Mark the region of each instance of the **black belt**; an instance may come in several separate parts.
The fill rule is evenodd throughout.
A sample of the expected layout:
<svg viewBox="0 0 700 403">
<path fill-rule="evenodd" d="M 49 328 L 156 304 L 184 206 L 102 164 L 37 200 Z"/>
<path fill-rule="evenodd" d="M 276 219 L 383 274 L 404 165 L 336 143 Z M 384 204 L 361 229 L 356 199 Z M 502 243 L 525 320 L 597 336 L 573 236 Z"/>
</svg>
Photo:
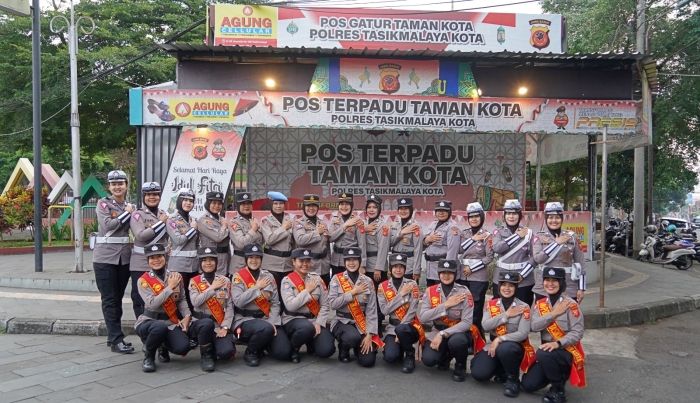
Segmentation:
<svg viewBox="0 0 700 403">
<path fill-rule="evenodd" d="M 448 254 L 434 255 L 428 255 L 426 254 L 425 256 L 425 260 L 429 262 L 438 261 L 441 259 L 445 259 L 447 255 Z"/>
<path fill-rule="evenodd" d="M 219 323 L 218 322 L 214 317 L 213 315 L 210 315 L 203 312 L 193 311 L 192 314 L 193 317 L 197 319 L 210 319 L 214 321 L 215 323 Z"/>
<path fill-rule="evenodd" d="M 334 243 L 333 248 L 333 250 L 338 253 L 343 253 L 346 248 L 341 247 L 337 247 Z M 347 248 L 354 247 L 358 247 L 358 245 L 354 245 L 352 246 L 348 246 Z"/>
<path fill-rule="evenodd" d="M 343 318 L 353 320 L 355 320 L 351 313 L 347 312 L 336 311 L 336 315 Z"/>
<path fill-rule="evenodd" d="M 327 257 L 327 251 L 322 252 L 324 253 L 310 253 L 310 257 L 313 259 L 325 259 L 323 258 Z"/>
<path fill-rule="evenodd" d="M 265 254 L 273 255 L 274 256 L 286 258 L 287 257 L 291 257 L 291 251 L 281 251 L 270 249 L 265 248 L 264 251 Z"/>
<path fill-rule="evenodd" d="M 245 257 L 245 255 L 243 251 L 238 250 L 234 250 L 233 253 L 234 255 L 242 257 Z"/>
<path fill-rule="evenodd" d="M 245 317 L 251 317 L 259 319 L 263 318 L 267 316 L 262 311 L 258 310 L 247 310 L 234 307 L 234 312 L 241 315 Z"/>
<path fill-rule="evenodd" d="M 222 247 L 216 247 L 216 252 L 219 253 L 229 253 L 229 248 L 228 246 L 224 246 Z"/>
<path fill-rule="evenodd" d="M 392 249 L 391 253 L 400 253 L 405 255 L 409 258 L 414 257 L 414 253 L 413 251 L 407 252 L 401 252 L 395 251 Z"/>
<path fill-rule="evenodd" d="M 313 319 L 316 317 L 312 314 L 314 313 L 308 313 L 296 312 L 290 311 L 285 308 L 284 307 L 283 312 L 286 314 L 290 316 L 300 316 L 304 317 L 308 319 Z"/>
<path fill-rule="evenodd" d="M 449 328 L 449 326 L 440 324 L 434 323 L 433 327 L 437 330 L 441 331 L 445 330 Z"/>
<path fill-rule="evenodd" d="M 368 258 L 373 257 L 377 257 L 378 255 L 378 251 L 367 251 L 366 253 L 366 257 Z"/>
<path fill-rule="evenodd" d="M 144 310 L 143 315 L 155 320 L 170 320 L 170 316 L 167 313 L 163 312 L 156 312 L 145 309 Z M 178 310 L 178 319 L 180 319 L 181 314 L 180 314 Z"/>
<path fill-rule="evenodd" d="M 389 324 L 393 326 L 397 326 L 401 324 L 401 321 L 397 319 L 390 319 L 389 322 Z"/>
</svg>

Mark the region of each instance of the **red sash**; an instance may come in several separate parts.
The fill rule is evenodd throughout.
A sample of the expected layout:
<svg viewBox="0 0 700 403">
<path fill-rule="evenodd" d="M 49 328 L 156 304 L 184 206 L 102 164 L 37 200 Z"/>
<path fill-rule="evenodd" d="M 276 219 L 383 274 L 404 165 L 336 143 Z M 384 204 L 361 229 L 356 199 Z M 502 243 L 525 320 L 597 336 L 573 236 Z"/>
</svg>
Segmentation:
<svg viewBox="0 0 700 403">
<path fill-rule="evenodd" d="M 240 277 L 247 289 L 249 289 L 255 285 L 256 281 L 250 272 L 248 268 L 243 268 L 235 274 Z M 268 317 L 270 316 L 271 305 L 269 301 L 264 297 L 262 290 L 260 290 L 260 296 L 254 300 L 255 303 L 262 312 Z"/>
<path fill-rule="evenodd" d="M 486 344 L 479 331 L 477 327 L 473 323 L 469 330 L 473 338 L 474 342 L 474 354 L 475 354 L 483 350 Z M 437 291 L 438 283 L 428 288 L 430 299 L 431 307 L 434 308 L 441 304 L 442 298 L 441 293 Z M 457 325 L 461 321 L 449 319 L 447 316 L 442 316 L 444 317 L 438 318 L 450 327 Z M 471 295 L 468 296 L 471 298 Z M 470 304 L 473 305 L 473 302 Z"/>
<path fill-rule="evenodd" d="M 222 324 L 225 317 L 225 312 L 223 308 L 216 297 L 212 297 L 205 302 L 206 305 L 220 326 Z M 201 280 L 201 275 L 198 275 L 192 278 L 192 280 L 200 292 L 203 292 L 210 287 Z"/>
<path fill-rule="evenodd" d="M 362 333 L 366 335 L 366 319 L 356 296 L 353 296 L 353 300 L 347 304 L 351 314 L 357 325 Z M 344 276 L 344 272 L 343 272 L 336 275 L 339 281 L 343 293 L 351 291 L 353 287 L 350 283 Z M 380 348 L 384 347 L 383 341 L 376 334 L 372 336 L 372 341 Z"/>
<path fill-rule="evenodd" d="M 151 289 L 156 296 L 160 294 L 165 288 L 165 286 L 160 280 L 155 277 L 151 277 L 149 272 L 145 272 L 141 277 L 140 282 L 145 282 L 146 285 L 151 288 Z M 162 306 L 166 312 L 172 322 L 176 324 L 180 322 L 179 321 L 177 315 L 178 308 L 173 298 L 169 297 L 163 302 Z"/>
<path fill-rule="evenodd" d="M 287 276 L 291 282 L 292 282 L 299 292 L 305 291 L 305 284 L 300 275 L 294 271 Z M 310 312 L 317 318 L 321 308 L 321 306 L 309 292 L 311 299 L 306 305 Z"/>
<path fill-rule="evenodd" d="M 524 356 L 520 368 L 525 374 L 536 361 L 536 354 L 534 349 L 529 342 L 529 336 L 519 344 L 524 348 Z M 490 315 L 493 318 L 502 314 L 501 306 L 497 304 L 498 300 L 497 298 L 493 298 L 488 303 Z M 495 329 L 496 335 L 501 336 L 507 334 L 506 324 L 502 324 Z M 529 308 L 526 306 L 526 311 L 522 314 L 529 318 Z"/>
<path fill-rule="evenodd" d="M 580 387 L 578 388 L 586 387 L 587 385 L 585 377 L 585 355 L 580 341 L 574 346 L 568 346 L 564 348 L 571 353 L 573 357 L 570 378 L 570 385 Z M 547 330 L 554 340 L 557 341 L 564 337 L 565 333 L 557 323 L 555 319 L 547 328 Z M 547 298 L 544 298 L 536 302 L 540 316 L 544 316 L 552 312 Z"/>
<path fill-rule="evenodd" d="M 387 302 L 391 302 L 397 295 L 396 291 L 388 287 L 389 279 L 380 284 L 380 289 L 383 293 Z M 419 341 L 422 346 L 425 343 L 427 339 L 426 340 L 425 332 L 420 322 L 415 315 L 413 319 L 410 323 L 418 332 L 419 336 Z M 406 308 L 403 304 L 398 308 L 394 312 L 401 322 L 408 312 Z M 417 286 L 414 286 L 416 295 L 417 293 Z"/>
</svg>

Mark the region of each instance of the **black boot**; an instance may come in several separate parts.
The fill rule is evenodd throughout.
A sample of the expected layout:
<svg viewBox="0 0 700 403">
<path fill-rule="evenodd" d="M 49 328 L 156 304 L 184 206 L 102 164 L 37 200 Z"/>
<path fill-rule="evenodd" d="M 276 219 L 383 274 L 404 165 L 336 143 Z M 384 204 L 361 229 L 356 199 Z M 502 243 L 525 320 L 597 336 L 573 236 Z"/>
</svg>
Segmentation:
<svg viewBox="0 0 700 403">
<path fill-rule="evenodd" d="M 306 348 L 307 354 L 311 355 L 315 354 L 315 348 L 313 342 L 313 341 L 306 344 Z"/>
<path fill-rule="evenodd" d="M 551 387 L 549 391 L 542 399 L 543 403 L 563 403 L 568 402 L 565 395 L 564 382 L 555 382 L 557 383 L 552 383 Z"/>
<path fill-rule="evenodd" d="M 155 372 L 156 370 L 155 357 L 155 351 L 146 351 L 144 354 L 144 360 L 143 358 L 142 368 L 143 372 Z"/>
<path fill-rule="evenodd" d="M 465 373 L 466 363 L 456 362 L 455 364 L 455 368 L 452 376 L 452 380 L 458 382 L 463 382 L 465 379 Z"/>
<path fill-rule="evenodd" d="M 508 397 L 516 397 L 519 395 L 520 387 L 520 382 L 519 375 L 511 375 L 507 375 L 507 379 L 504 392 L 504 395 Z"/>
<path fill-rule="evenodd" d="M 501 372 L 499 373 L 498 373 L 494 376 L 493 381 L 496 383 L 505 384 L 507 380 L 507 376 L 505 372 Z"/>
<path fill-rule="evenodd" d="M 350 361 L 350 355 L 349 350 L 346 350 L 341 348 L 340 350 L 339 348 L 338 358 L 341 363 L 349 363 Z"/>
<path fill-rule="evenodd" d="M 403 360 L 403 366 L 401 370 L 404 373 L 408 374 L 413 373 L 413 372 L 415 368 L 415 352 L 407 352 L 405 353 L 405 357 Z"/>
<path fill-rule="evenodd" d="M 259 360 L 257 352 L 251 351 L 250 348 L 247 348 L 244 355 L 244 361 L 247 366 L 255 367 L 259 366 Z"/>
<path fill-rule="evenodd" d="M 202 371 L 211 372 L 215 370 L 214 356 L 213 358 L 214 353 L 212 344 L 211 343 L 205 346 L 200 346 L 200 356 L 201 354 L 200 361 Z"/>
<path fill-rule="evenodd" d="M 445 354 L 443 358 L 438 364 L 437 369 L 441 371 L 445 371 L 449 370 L 450 364 L 452 358 L 449 354 Z"/>
<path fill-rule="evenodd" d="M 299 364 L 300 362 L 300 353 L 298 348 L 293 348 L 292 353 L 290 358 L 291 362 L 295 364 Z"/>
<path fill-rule="evenodd" d="M 167 363 L 171 361 L 170 356 L 168 351 L 165 345 L 163 343 L 158 349 L 158 361 L 162 362 L 163 363 Z"/>
</svg>

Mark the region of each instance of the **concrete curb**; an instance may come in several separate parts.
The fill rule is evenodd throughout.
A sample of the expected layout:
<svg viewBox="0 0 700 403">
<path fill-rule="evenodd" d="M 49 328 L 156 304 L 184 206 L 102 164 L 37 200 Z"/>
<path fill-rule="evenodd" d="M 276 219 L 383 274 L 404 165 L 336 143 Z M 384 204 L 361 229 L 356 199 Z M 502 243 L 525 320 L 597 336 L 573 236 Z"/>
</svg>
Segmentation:
<svg viewBox="0 0 700 403">
<path fill-rule="evenodd" d="M 51 279 L 29 278 L 16 278 L 0 277 L 0 287 L 24 289 L 35 289 L 59 291 L 95 292 L 99 292 L 94 279 Z M 130 292 L 130 286 L 127 286 L 127 293 Z"/>
<path fill-rule="evenodd" d="M 585 326 L 586 329 L 596 329 L 633 326 L 651 322 L 661 319 L 692 311 L 700 308 L 700 294 L 691 296 L 675 298 L 644 304 L 620 308 L 611 308 L 597 309 L 584 312 Z"/>
<path fill-rule="evenodd" d="M 0 318 L 0 333 L 17 334 L 49 334 L 68 335 L 91 336 L 107 336 L 107 329 L 104 321 L 47 319 L 36 319 L 7 317 L 9 318 Z M 135 321 L 125 319 L 122 323 L 122 331 L 126 336 L 134 334 L 134 325 Z"/>
</svg>

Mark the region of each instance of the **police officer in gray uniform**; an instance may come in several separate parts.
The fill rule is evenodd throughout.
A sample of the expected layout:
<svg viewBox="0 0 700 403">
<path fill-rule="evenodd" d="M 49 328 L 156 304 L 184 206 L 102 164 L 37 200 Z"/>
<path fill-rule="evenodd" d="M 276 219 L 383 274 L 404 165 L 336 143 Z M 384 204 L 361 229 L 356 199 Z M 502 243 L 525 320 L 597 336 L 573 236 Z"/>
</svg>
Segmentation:
<svg viewBox="0 0 700 403">
<path fill-rule="evenodd" d="M 462 275 L 466 280 L 456 280 L 459 284 L 466 285 L 472 293 L 474 297 L 474 315 L 473 322 L 479 329 L 483 336 L 483 330 L 481 324 L 486 293 L 489 285 L 489 273 L 488 266 L 493 261 L 494 255 L 493 251 L 490 245 L 490 235 L 483 227 L 485 217 L 485 213 L 480 203 L 474 202 L 467 205 L 467 216 L 470 227 L 464 230 L 462 234 L 462 242 L 460 246 L 460 254 L 462 266 Z"/>
<path fill-rule="evenodd" d="M 197 224 L 194 218 L 189 215 L 194 206 L 195 202 L 195 194 L 191 189 L 183 188 L 178 191 L 176 202 L 176 212 L 169 217 L 166 223 L 166 230 L 171 242 L 170 258 L 168 264 L 169 270 L 179 272 L 183 278 L 184 284 L 189 285 L 190 279 L 197 275 L 199 270 L 198 264 L 197 251 L 198 236 L 197 235 Z M 189 287 L 187 287 L 185 292 L 187 302 L 191 312 L 193 308 L 189 292 Z"/>
<path fill-rule="evenodd" d="M 291 255 L 294 248 L 294 238 L 292 232 L 292 228 L 293 222 L 291 217 L 285 213 L 285 203 L 289 200 L 281 193 L 272 191 L 267 193 L 270 200 L 271 208 L 271 214 L 262 219 L 261 224 L 261 230 L 265 246 L 264 251 L 266 256 L 263 260 L 262 268 L 270 272 L 274 277 L 278 287 L 281 287 L 282 279 L 294 269 Z"/>
<path fill-rule="evenodd" d="M 234 248 L 229 271 L 230 274 L 234 274 L 240 269 L 246 266 L 244 252 L 245 245 L 263 242 L 263 238 L 258 221 L 252 217 L 253 206 L 251 193 L 246 192 L 239 192 L 235 195 L 234 204 L 237 209 L 238 215 L 231 220 L 229 224 L 231 242 Z"/>
<path fill-rule="evenodd" d="M 401 253 L 406 255 L 408 259 L 407 263 L 405 276 L 418 282 L 421 275 L 421 254 L 423 243 L 423 235 L 419 224 L 413 218 L 413 204 L 412 199 L 406 197 L 398 200 L 398 205 L 397 210 L 399 219 L 391 225 L 390 232 L 390 253 Z M 382 236 L 385 230 L 382 227 Z"/>
<path fill-rule="evenodd" d="M 350 350 L 353 349 L 361 367 L 371 367 L 375 365 L 377 351 L 373 343 L 373 338 L 378 334 L 377 301 L 372 280 L 368 277 L 360 273 L 361 259 L 361 248 L 349 247 L 344 250 L 343 256 L 345 263 L 346 271 L 333 276 L 330 283 L 330 289 L 328 299 L 330 308 L 336 311 L 331 323 L 331 332 L 338 342 L 339 353 L 338 358 L 341 363 L 350 363 Z M 357 323 L 349 307 L 351 303 L 355 306 L 359 304 L 360 310 L 365 320 L 365 325 L 364 329 Z M 348 284 L 353 287 L 347 291 L 344 290 L 342 284 Z"/>
<path fill-rule="evenodd" d="M 580 304 L 583 300 L 586 287 L 585 274 L 585 257 L 578 243 L 578 236 L 573 232 L 562 229 L 564 211 L 562 205 L 558 202 L 549 202 L 545 207 L 546 229 L 537 233 L 533 240 L 533 261 L 539 265 L 535 272 L 535 285 L 533 289 L 537 300 L 546 296 L 542 283 L 542 266 L 563 268 L 567 274 L 566 278 L 567 286 L 564 295 L 571 298 Z"/>
<path fill-rule="evenodd" d="M 121 318 L 123 314 L 122 301 L 130 277 L 129 264 L 131 253 L 130 237 L 128 233 L 131 214 L 134 210 L 134 206 L 124 200 L 128 186 L 127 175 L 122 171 L 110 171 L 108 175 L 109 189 L 112 196 L 103 198 L 98 201 L 96 209 L 96 218 L 98 222 L 98 231 L 94 236 L 93 266 L 97 286 L 100 292 L 102 304 L 102 310 L 108 333 L 108 344 L 115 353 L 130 353 L 134 351 L 130 343 L 126 342 L 121 327 Z"/>
<path fill-rule="evenodd" d="M 520 275 L 521 280 L 515 297 L 531 306 L 533 299 L 532 288 L 534 284 L 534 267 L 530 259 L 532 255 L 532 247 L 531 243 L 533 234 L 531 230 L 520 225 L 522 217 L 522 207 L 518 199 L 508 199 L 504 205 L 504 225 L 493 231 L 493 252 L 500 254 L 493 275 L 493 294 L 496 299 L 499 295 L 497 281 L 501 271 L 508 271 Z"/>
<path fill-rule="evenodd" d="M 427 285 L 429 286 L 439 283 L 438 268 L 438 260 L 443 259 L 453 261 L 457 259 L 459 251 L 461 239 L 461 233 L 455 221 L 451 218 L 452 208 L 452 204 L 450 201 L 443 200 L 435 202 L 435 213 L 437 220 L 430 224 L 425 232 L 425 236 L 423 240 L 424 252 L 426 261 L 427 281 Z M 461 280 L 465 278 L 460 270 L 456 275 L 456 280 Z"/>
<path fill-rule="evenodd" d="M 365 244 L 363 248 L 366 254 L 366 261 L 364 265 L 364 273 L 373 280 L 375 291 L 381 283 L 387 279 L 387 261 L 390 244 L 389 224 L 382 218 L 381 213 L 382 198 L 376 194 L 371 194 L 367 197 L 365 209 L 367 218 L 364 224 L 365 240 Z M 379 330 L 381 336 L 381 327 L 385 317 L 378 306 L 378 320 L 380 328 Z"/>
<path fill-rule="evenodd" d="M 199 233 L 200 247 L 206 247 L 215 248 L 217 253 L 217 274 L 226 276 L 229 275 L 228 270 L 230 259 L 230 247 L 229 228 L 222 212 L 223 208 L 224 196 L 223 192 L 214 191 L 206 193 L 206 199 L 204 205 L 206 213 L 197 219 L 197 229 Z"/>
<path fill-rule="evenodd" d="M 311 252 L 312 262 L 313 262 L 312 271 L 320 275 L 326 284 L 330 283 L 329 229 L 328 225 L 324 221 L 317 216 L 319 205 L 319 196 L 315 194 L 307 194 L 303 196 L 303 206 L 304 216 L 295 220 L 293 227 L 293 234 L 296 245 L 301 248 L 307 248 Z"/>
<path fill-rule="evenodd" d="M 432 331 L 427 336 L 427 341 L 423 349 L 422 362 L 429 367 L 438 366 L 438 370 L 445 371 L 449 369 L 450 360 L 454 357 L 456 361 L 452 379 L 458 382 L 464 381 L 468 352 L 473 343 L 473 338 L 469 332 L 472 325 L 473 315 L 473 298 L 467 287 L 454 282 L 459 265 L 458 261 L 442 259 L 438 262 L 437 268 L 440 278 L 440 283 L 428 287 L 423 296 L 419 317 L 420 322 L 424 324 L 433 321 Z"/>
<path fill-rule="evenodd" d="M 166 228 L 167 214 L 163 210 L 158 208 L 161 197 L 161 185 L 156 182 L 144 182 L 142 190 L 144 206 L 132 214 L 130 220 L 130 228 L 135 240 L 130 260 L 131 282 L 132 289 L 131 294 L 134 312 L 136 319 L 143 314 L 144 304 L 137 286 L 140 276 L 149 271 L 148 260 L 145 254 L 145 248 L 157 244 L 167 247 L 168 241 Z"/>
<path fill-rule="evenodd" d="M 365 236 L 364 221 L 359 217 L 353 214 L 354 201 L 353 200 L 353 194 L 347 193 L 342 193 L 338 198 L 338 216 L 332 220 L 329 241 L 333 243 L 333 252 L 330 259 L 331 273 L 333 276 L 346 270 L 342 258 L 344 249 L 348 247 L 359 247 L 362 251 L 361 261 L 366 264 L 366 257 L 364 249 L 365 245 Z"/>
</svg>

